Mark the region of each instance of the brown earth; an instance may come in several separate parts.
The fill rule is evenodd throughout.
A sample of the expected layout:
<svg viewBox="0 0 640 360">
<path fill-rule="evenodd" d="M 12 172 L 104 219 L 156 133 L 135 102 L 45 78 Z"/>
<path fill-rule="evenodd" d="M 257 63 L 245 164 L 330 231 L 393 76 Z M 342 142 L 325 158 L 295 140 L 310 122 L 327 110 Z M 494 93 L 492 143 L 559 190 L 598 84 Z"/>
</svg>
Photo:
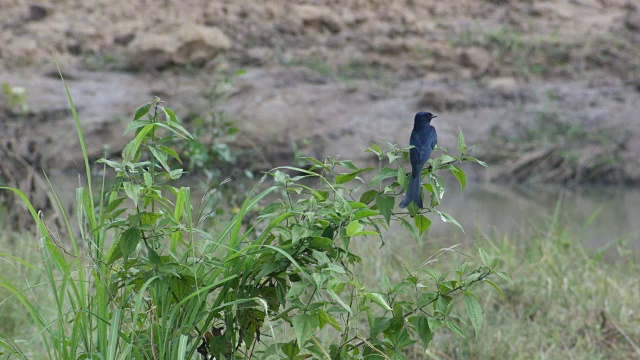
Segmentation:
<svg viewBox="0 0 640 360">
<path fill-rule="evenodd" d="M 4 0 L 0 10 L 0 81 L 19 93 L 25 88 L 27 112 L 4 94 L 4 110 L 0 115 L 0 173 L 13 182 L 34 181 L 24 166 L 35 168 L 80 169 L 81 155 L 62 86 L 52 66 L 52 50 L 64 70 L 81 117 L 91 156 L 97 158 L 103 155 L 105 143 L 114 154 L 128 141 L 120 135 L 135 108 L 157 94 L 181 114 L 212 112 L 210 91 L 221 75 L 242 66 L 248 73 L 237 78 L 225 101 L 216 105 L 234 118 L 242 130 L 236 146 L 259 148 L 259 168 L 290 162 L 295 146 L 316 157 L 330 155 L 361 160 L 370 159 L 363 151 L 370 142 L 384 139 L 405 144 L 416 110 L 430 110 L 440 115 L 436 122 L 441 145 L 453 150 L 458 127 L 463 128 L 469 143 L 479 144 L 476 154 L 491 162 L 491 170 L 476 174 L 492 181 L 526 181 L 640 183 L 640 8 L 631 0 L 561 0 L 553 1 L 465 0 L 452 3 L 414 0 L 222 1 L 192 0 L 187 1 L 59 0 L 44 1 Z"/>
</svg>

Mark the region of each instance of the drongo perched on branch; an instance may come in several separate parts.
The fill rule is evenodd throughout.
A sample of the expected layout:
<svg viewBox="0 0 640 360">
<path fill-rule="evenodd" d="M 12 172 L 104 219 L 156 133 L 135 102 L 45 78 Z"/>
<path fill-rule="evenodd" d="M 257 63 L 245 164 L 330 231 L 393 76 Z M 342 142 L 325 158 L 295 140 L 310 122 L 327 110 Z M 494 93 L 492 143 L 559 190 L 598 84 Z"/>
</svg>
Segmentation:
<svg viewBox="0 0 640 360">
<path fill-rule="evenodd" d="M 411 176 L 407 192 L 404 199 L 400 204 L 400 208 L 406 208 L 412 201 L 416 204 L 418 208 L 423 208 L 423 202 L 421 196 L 421 174 L 423 166 L 425 165 L 437 143 L 437 134 L 435 128 L 429 123 L 436 116 L 429 112 L 418 112 L 415 117 L 413 130 L 411 131 L 410 144 L 414 147 L 410 149 L 410 160 L 412 168 Z"/>
</svg>

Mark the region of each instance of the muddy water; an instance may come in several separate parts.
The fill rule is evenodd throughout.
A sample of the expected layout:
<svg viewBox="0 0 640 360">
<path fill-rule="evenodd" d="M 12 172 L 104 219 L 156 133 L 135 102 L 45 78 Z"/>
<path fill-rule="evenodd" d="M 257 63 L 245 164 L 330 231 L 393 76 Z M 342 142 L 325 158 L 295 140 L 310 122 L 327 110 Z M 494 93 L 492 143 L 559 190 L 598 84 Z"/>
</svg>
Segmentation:
<svg viewBox="0 0 640 360">
<path fill-rule="evenodd" d="M 450 225 L 434 220 L 431 231 L 431 237 L 453 242 L 480 236 L 501 237 L 508 233 L 510 238 L 523 241 L 530 238 L 533 233 L 547 234 L 551 226 L 554 213 L 558 207 L 559 228 L 566 230 L 572 237 L 581 239 L 587 248 L 598 249 L 608 246 L 614 247 L 620 241 L 628 243 L 632 248 L 640 250 L 640 189 L 620 187 L 586 187 L 570 190 L 560 187 L 511 187 L 492 184 L 488 184 L 468 188 L 462 193 L 457 189 L 446 194 L 442 208 L 457 219 L 465 229 L 465 235 Z"/>
</svg>

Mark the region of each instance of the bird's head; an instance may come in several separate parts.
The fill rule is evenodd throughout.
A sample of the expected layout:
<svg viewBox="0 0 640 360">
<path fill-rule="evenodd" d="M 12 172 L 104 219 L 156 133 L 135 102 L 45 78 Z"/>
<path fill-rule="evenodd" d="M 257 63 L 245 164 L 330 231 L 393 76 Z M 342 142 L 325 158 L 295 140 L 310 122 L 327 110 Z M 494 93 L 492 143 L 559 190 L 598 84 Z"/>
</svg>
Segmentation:
<svg viewBox="0 0 640 360">
<path fill-rule="evenodd" d="M 425 123 L 430 123 L 430 122 L 432 119 L 438 117 L 429 112 L 420 112 L 416 114 L 415 118 L 415 122 Z"/>
</svg>

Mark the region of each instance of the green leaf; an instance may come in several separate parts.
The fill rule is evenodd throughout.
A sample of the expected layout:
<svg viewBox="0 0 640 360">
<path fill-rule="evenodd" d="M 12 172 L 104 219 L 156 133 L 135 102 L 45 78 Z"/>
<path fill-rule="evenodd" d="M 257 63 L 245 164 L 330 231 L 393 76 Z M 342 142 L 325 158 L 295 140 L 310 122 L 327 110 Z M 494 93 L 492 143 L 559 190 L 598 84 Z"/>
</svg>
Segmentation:
<svg viewBox="0 0 640 360">
<path fill-rule="evenodd" d="M 407 210 L 408 210 L 411 217 L 415 217 L 420 211 L 421 209 L 417 207 L 417 205 L 413 201 L 408 205 Z M 418 238 L 418 236 L 415 237 Z"/>
<path fill-rule="evenodd" d="M 377 197 L 379 192 L 376 190 L 369 190 L 362 194 L 360 198 L 360 202 L 368 205 L 369 204 Z"/>
<path fill-rule="evenodd" d="M 391 288 L 391 284 L 389 279 L 383 269 L 381 272 L 381 285 L 383 290 L 385 291 L 389 291 Z"/>
<path fill-rule="evenodd" d="M 428 230 L 431 224 L 431 221 L 423 215 L 419 214 L 414 217 L 414 222 L 420 234 L 421 235 Z"/>
<path fill-rule="evenodd" d="M 406 328 L 401 328 L 401 329 L 394 331 L 389 334 L 385 334 L 390 336 L 388 338 L 392 342 L 395 349 L 392 355 L 391 360 L 407 360 L 407 358 L 402 352 L 402 350 L 415 343 L 415 341 L 411 339 L 411 336 Z"/>
<path fill-rule="evenodd" d="M 283 185 L 286 185 L 288 181 L 289 177 L 287 174 L 278 170 L 273 174 L 276 184 L 277 183 L 279 183 Z"/>
<path fill-rule="evenodd" d="M 429 328 L 435 333 L 442 325 L 443 321 L 432 317 L 428 317 Z"/>
<path fill-rule="evenodd" d="M 434 335 L 433 331 L 430 329 L 429 324 L 428 318 L 424 315 L 421 314 L 411 319 L 411 323 L 414 325 L 415 329 L 419 336 L 423 344 L 425 349 L 427 349 L 429 344 L 432 339 Z"/>
<path fill-rule="evenodd" d="M 365 204 L 361 202 L 354 201 L 350 201 L 349 203 L 352 209 L 360 209 L 367 208 L 367 204 Z"/>
<path fill-rule="evenodd" d="M 178 119 L 173 110 L 169 108 L 164 108 L 164 111 L 167 116 L 167 120 L 170 121 L 174 122 L 178 122 Z"/>
<path fill-rule="evenodd" d="M 464 136 L 461 129 L 459 128 L 458 140 L 457 143 L 458 151 L 459 151 L 461 155 L 465 155 L 467 152 L 467 145 L 466 147 Z"/>
<path fill-rule="evenodd" d="M 407 179 L 407 175 L 401 167 L 398 167 L 397 176 L 397 181 L 401 188 L 404 189 L 406 188 L 408 182 Z"/>
<path fill-rule="evenodd" d="M 170 131 L 180 137 L 192 140 L 193 136 L 182 126 L 179 123 L 171 121 L 172 122 L 167 122 L 167 124 L 161 123 L 157 123 L 157 125 L 166 129 Z"/>
<path fill-rule="evenodd" d="M 387 311 L 391 311 L 392 310 L 383 297 L 380 293 L 370 292 L 372 293 L 365 293 L 365 298 L 369 299 L 371 301 L 377 304 L 385 310 Z"/>
<path fill-rule="evenodd" d="M 126 134 L 131 131 L 150 124 L 151 122 L 148 120 L 135 120 L 128 124 L 123 134 L 123 135 Z"/>
<path fill-rule="evenodd" d="M 297 360 L 296 355 L 299 354 L 300 350 L 299 346 L 296 346 L 296 342 L 297 341 L 293 340 L 289 342 L 284 344 L 279 344 L 284 355 L 286 356 L 285 359 L 290 360 Z"/>
<path fill-rule="evenodd" d="M 383 153 L 382 149 L 376 144 L 372 142 L 369 148 L 364 151 L 367 152 L 372 152 L 379 156 Z"/>
<path fill-rule="evenodd" d="M 108 253 L 106 257 L 106 265 L 110 265 L 112 264 L 119 259 L 123 257 L 123 254 L 121 248 L 120 243 L 122 240 L 122 236 L 120 236 L 116 238 L 116 239 L 109 249 Z"/>
<path fill-rule="evenodd" d="M 137 153 L 136 142 L 134 138 L 133 140 L 128 143 L 123 149 L 122 153 L 122 157 L 124 161 L 134 162 L 136 158 L 136 151 Z"/>
<path fill-rule="evenodd" d="M 502 301 L 503 300 L 504 302 L 505 298 L 504 295 L 500 287 L 492 281 L 488 279 L 483 280 L 486 282 L 494 288 L 498 293 Z"/>
<path fill-rule="evenodd" d="M 349 313 L 351 314 L 352 312 L 351 308 L 332 290 L 327 290 L 327 293 L 341 306 Z"/>
<path fill-rule="evenodd" d="M 461 189 L 463 192 L 466 186 L 466 175 L 462 169 L 461 169 L 457 166 L 453 165 L 453 167 L 451 170 L 452 174 L 456 177 L 461 186 Z"/>
<path fill-rule="evenodd" d="M 477 270 L 476 271 L 472 273 L 468 276 L 465 279 L 465 283 L 467 286 L 470 285 L 483 275 L 483 274 L 481 271 Z"/>
<path fill-rule="evenodd" d="M 385 219 L 388 225 L 390 224 L 390 220 L 392 213 L 393 208 L 395 204 L 395 198 L 387 195 L 383 195 L 376 198 L 376 205 L 378 209 Z"/>
<path fill-rule="evenodd" d="M 155 147 L 149 145 L 149 149 L 154 156 L 160 163 L 164 169 L 168 172 L 171 171 L 167 163 L 168 155 L 165 151 L 156 149 Z"/>
<path fill-rule="evenodd" d="M 510 285 L 513 285 L 513 282 L 510 276 L 504 272 L 500 271 L 501 272 L 496 272 L 496 275 L 500 276 L 500 277 L 509 282 Z"/>
<path fill-rule="evenodd" d="M 181 165 L 182 163 L 182 162 L 177 152 L 174 150 L 168 147 L 164 146 L 159 146 L 159 150 L 160 149 L 166 152 L 179 162 Z"/>
<path fill-rule="evenodd" d="M 156 220 L 162 216 L 162 214 L 153 212 L 142 212 L 144 213 L 140 213 L 140 223 L 143 225 L 149 225 L 149 226 L 153 225 L 156 221 Z"/>
<path fill-rule="evenodd" d="M 424 271 L 423 272 L 427 273 L 428 276 L 435 281 L 439 281 L 438 280 L 441 276 L 438 271 L 428 268 L 424 268 L 420 270 Z"/>
<path fill-rule="evenodd" d="M 369 230 L 365 230 L 363 231 L 359 231 L 353 234 L 352 237 L 360 236 L 365 235 L 379 235 L 381 234 L 375 231 Z"/>
<path fill-rule="evenodd" d="M 334 235 L 334 230 L 331 224 L 328 224 L 324 229 L 321 235 L 322 238 L 326 238 L 330 240 L 331 239 L 333 239 Z M 313 245 L 313 241 L 312 243 L 309 245 Z"/>
<path fill-rule="evenodd" d="M 135 121 L 139 119 L 148 113 L 153 103 L 149 102 L 141 106 L 137 109 L 136 110 L 134 114 L 134 118 L 133 120 Z"/>
<path fill-rule="evenodd" d="M 301 225 L 295 224 L 292 228 L 291 234 L 293 243 L 296 243 L 300 240 L 310 236 L 311 232 L 309 228 Z"/>
<path fill-rule="evenodd" d="M 482 308 L 479 302 L 475 296 L 465 295 L 465 299 L 464 304 L 468 315 L 474 328 L 476 339 L 481 330 L 483 321 L 483 317 Z"/>
<path fill-rule="evenodd" d="M 104 213 L 107 218 L 110 214 L 112 212 L 121 205 L 125 198 L 117 198 L 115 199 L 110 201 L 106 207 L 105 206 Z"/>
<path fill-rule="evenodd" d="M 152 176 L 149 172 L 145 171 L 143 174 L 144 181 L 144 185 L 147 187 L 152 187 L 153 185 L 153 180 Z"/>
<path fill-rule="evenodd" d="M 298 282 L 292 283 L 290 288 L 286 295 L 287 300 L 288 299 L 296 299 L 300 297 L 304 292 L 308 285 L 305 283 L 301 281 L 302 282 Z"/>
<path fill-rule="evenodd" d="M 401 220 L 402 225 L 406 228 L 409 233 L 414 239 L 418 240 L 420 239 L 420 235 L 415 226 L 410 223 L 405 217 L 402 217 Z M 412 204 L 413 206 L 413 201 L 410 205 L 410 208 Z"/>
<path fill-rule="evenodd" d="M 369 184 L 371 186 L 376 186 L 382 182 L 384 180 L 388 178 L 396 177 L 397 175 L 397 171 L 398 170 L 387 167 L 383 167 L 380 172 L 375 175 L 371 180 Z"/>
<path fill-rule="evenodd" d="M 359 221 L 358 220 L 354 220 L 349 223 L 346 229 L 347 236 L 351 236 L 350 237 L 354 234 L 359 231 L 360 225 Z"/>
<path fill-rule="evenodd" d="M 478 249 L 480 254 L 481 260 L 484 265 L 488 267 L 490 263 L 491 259 L 487 252 L 483 249 L 479 247 Z"/>
<path fill-rule="evenodd" d="M 338 164 L 342 166 L 351 170 L 358 170 L 358 169 L 353 163 L 351 160 L 345 160 L 343 161 L 339 161 Z M 319 164 L 322 165 L 322 163 Z"/>
<path fill-rule="evenodd" d="M 318 314 L 324 323 L 328 323 L 331 326 L 336 330 L 340 332 L 343 332 L 343 330 L 336 319 L 330 314 L 323 310 L 318 310 Z"/>
<path fill-rule="evenodd" d="M 313 315 L 306 314 L 302 314 L 293 317 L 292 322 L 298 343 L 298 347 L 303 347 L 307 340 L 309 340 L 318 326 L 318 319 Z"/>
<path fill-rule="evenodd" d="M 336 176 L 336 183 L 339 184 L 345 183 L 352 180 L 357 177 L 358 174 L 367 171 L 374 170 L 374 168 L 370 167 L 362 169 L 361 169 L 345 174 L 340 174 Z"/>
<path fill-rule="evenodd" d="M 466 338 L 462 329 L 452 322 L 447 320 L 448 321 L 445 321 L 450 330 L 459 335 L 463 338 Z"/>
<path fill-rule="evenodd" d="M 173 180 L 176 180 L 181 177 L 183 173 L 183 169 L 179 168 L 180 169 L 175 169 L 170 171 L 169 173 L 169 177 Z"/>
<path fill-rule="evenodd" d="M 161 260 L 160 257 L 155 250 L 149 247 L 147 248 L 148 252 L 148 255 L 150 263 L 155 266 L 160 264 Z"/>
<path fill-rule="evenodd" d="M 120 241 L 120 248 L 123 255 L 126 260 L 130 254 L 134 251 L 138 244 L 141 238 L 139 229 L 135 228 L 130 228 L 122 233 Z"/>
<path fill-rule="evenodd" d="M 354 213 L 354 220 L 363 219 L 361 218 L 366 218 L 378 215 L 381 214 L 378 212 L 368 208 L 364 209 L 361 209 Z"/>
<path fill-rule="evenodd" d="M 156 128 L 156 124 L 150 123 L 152 124 L 147 125 L 140 130 L 136 135 L 134 148 L 131 150 L 133 153 L 137 152 L 137 151 L 141 144 L 145 141 L 147 134 Z"/>
<path fill-rule="evenodd" d="M 124 182 L 123 184 L 126 195 L 133 201 L 136 207 L 140 196 L 140 191 L 141 187 L 138 185 L 134 184 L 130 182 Z"/>
<path fill-rule="evenodd" d="M 422 307 L 431 304 L 436 300 L 438 296 L 438 292 L 422 292 L 424 293 L 420 293 L 418 301 L 418 307 Z"/>
<path fill-rule="evenodd" d="M 451 302 L 451 297 L 447 296 L 439 296 L 434 305 L 434 310 L 440 313 L 445 316 L 448 315 L 449 309 L 449 305 Z"/>
<path fill-rule="evenodd" d="M 484 162 L 472 157 L 464 157 L 463 160 L 468 161 L 474 162 L 486 168 L 489 166 Z"/>
<path fill-rule="evenodd" d="M 391 324 L 393 320 L 393 318 L 378 317 L 373 320 L 373 323 L 370 328 L 370 337 L 373 338 L 377 337 L 380 333 L 385 331 Z"/>
<path fill-rule="evenodd" d="M 457 220 L 456 220 L 448 214 L 443 212 L 437 211 L 436 211 L 440 216 L 442 221 L 445 222 L 451 223 L 455 225 L 464 232 L 464 230 Z"/>
</svg>

